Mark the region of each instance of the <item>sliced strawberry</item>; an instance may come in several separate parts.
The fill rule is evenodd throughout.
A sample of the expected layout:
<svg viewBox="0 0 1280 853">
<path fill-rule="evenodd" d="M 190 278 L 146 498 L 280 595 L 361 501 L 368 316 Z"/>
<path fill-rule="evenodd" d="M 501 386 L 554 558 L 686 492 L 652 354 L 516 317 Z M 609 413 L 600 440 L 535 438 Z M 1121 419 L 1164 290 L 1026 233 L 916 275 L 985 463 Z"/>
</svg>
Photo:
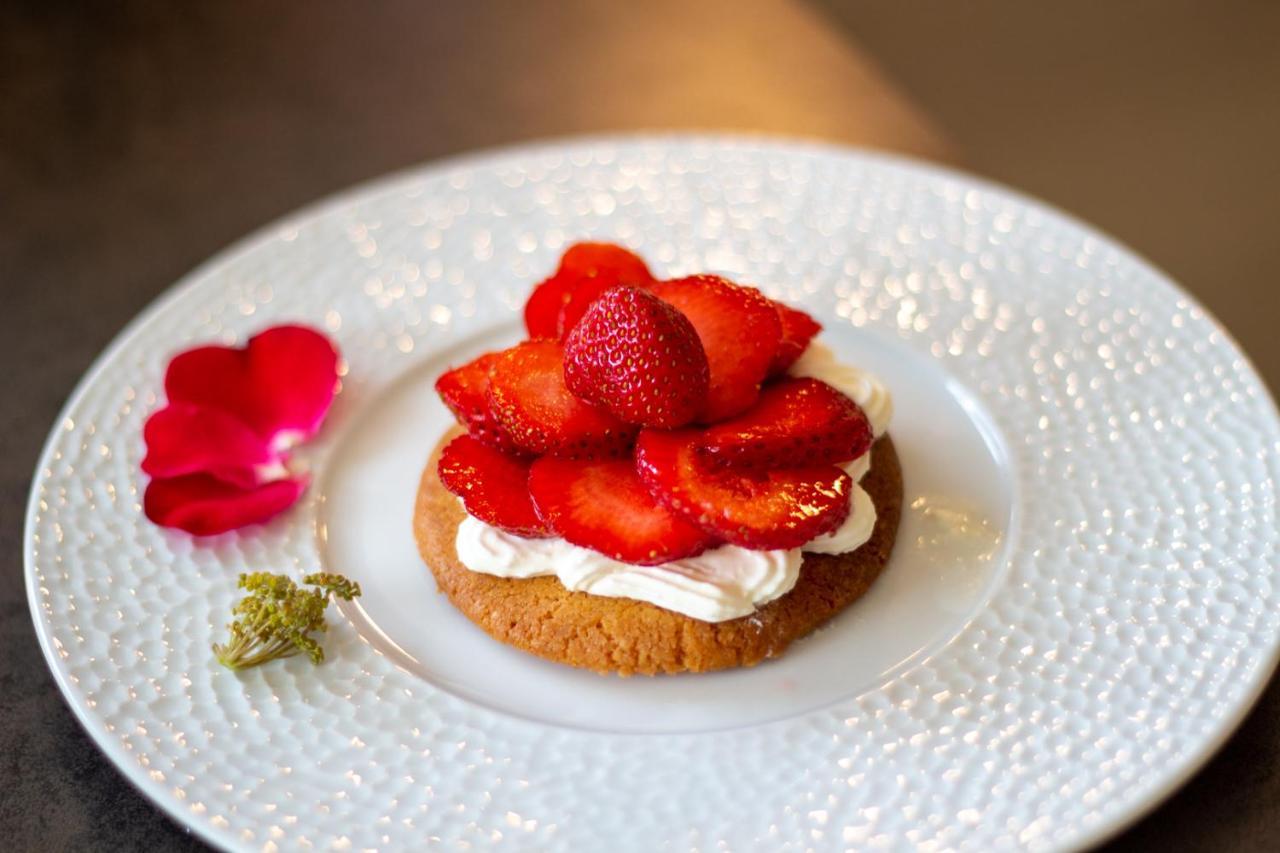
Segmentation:
<svg viewBox="0 0 1280 853">
<path fill-rule="evenodd" d="M 526 303 L 524 310 L 524 321 L 530 338 L 558 338 L 560 318 L 562 312 L 572 292 L 575 282 L 572 278 L 554 275 L 536 286 Z"/>
<path fill-rule="evenodd" d="M 770 376 L 780 375 L 786 372 L 790 367 L 804 352 L 812 338 L 822 330 L 822 326 L 807 313 L 775 301 L 774 305 L 777 311 L 781 325 L 782 338 L 769 371 Z"/>
<path fill-rule="evenodd" d="M 651 282 L 653 278 L 644 260 L 624 247 L 612 243 L 583 241 L 571 245 L 562 255 L 558 271 L 579 279 L 610 278 L 617 284 L 634 284 Z"/>
<path fill-rule="evenodd" d="M 443 373 L 436 381 L 435 389 L 460 424 L 474 437 L 487 444 L 505 452 L 518 454 L 523 452 L 505 431 L 491 410 L 487 397 L 490 371 L 497 358 L 498 353 L 487 353 L 468 363 Z"/>
<path fill-rule="evenodd" d="M 605 410 L 582 401 L 572 394 L 564 382 L 563 349 L 558 342 L 541 339 L 522 343 L 498 354 L 491 367 L 488 401 L 500 424 L 518 447 L 536 454 L 548 453 L 575 458 L 596 458 L 625 455 L 632 445 L 638 428 L 620 421 Z"/>
<path fill-rule="evenodd" d="M 537 285 L 526 303 L 524 314 L 525 322 L 530 338 L 550 337 L 564 340 L 596 298 L 612 287 L 622 284 L 645 287 L 654 280 L 642 258 L 622 247 L 610 243 L 581 242 L 569 247 L 562 256 L 556 273 Z"/>
<path fill-rule="evenodd" d="M 607 243 L 582 242 L 571 246 L 562 257 L 557 277 L 564 277 L 574 283 L 559 319 L 559 332 L 562 341 L 567 337 L 594 301 L 606 291 L 617 285 L 647 286 L 655 280 L 642 258 L 622 247 Z"/>
<path fill-rule="evenodd" d="M 713 423 L 744 411 L 754 403 L 761 383 L 773 362 L 781 337 L 781 323 L 773 304 L 754 289 L 738 286 L 718 276 L 699 275 L 686 278 L 656 283 L 651 289 L 655 295 L 674 306 L 689 319 L 697 332 L 707 357 L 710 373 L 709 393 L 700 416 L 702 422 Z"/>
<path fill-rule="evenodd" d="M 689 320 L 672 306 L 638 288 L 616 286 L 598 299 L 570 334 L 565 345 L 565 378 L 568 388 L 582 399 L 603 405 L 617 417 L 630 423 L 667 428 L 682 426 L 692 421 L 700 410 L 708 390 L 708 364 L 699 339 Z"/>
<path fill-rule="evenodd" d="M 837 528 L 850 512 L 851 477 L 835 465 L 823 465 L 760 471 L 712 470 L 698 452 L 700 430 L 688 429 L 670 432 L 646 429 L 641 432 L 636 449 L 637 470 L 653 496 L 717 537 L 742 547 L 759 550 L 795 548 Z"/>
<path fill-rule="evenodd" d="M 520 536 L 535 538 L 549 536 L 550 532 L 536 512 L 528 490 L 529 461 L 511 456 L 480 442 L 467 434 L 454 439 L 442 452 L 437 469 L 441 481 L 448 490 L 462 499 L 468 513 L 481 521 Z"/>
<path fill-rule="evenodd" d="M 868 419 L 857 404 L 826 383 L 810 378 L 787 378 L 766 386 L 755 406 L 742 415 L 707 428 L 699 438 L 699 448 L 713 464 L 738 468 L 772 468 L 832 464 L 855 459 L 867 451 L 873 438 Z"/>
<path fill-rule="evenodd" d="M 571 543 L 594 550 L 620 561 L 645 565 L 654 565 L 695 555 L 718 543 L 715 538 L 654 499 L 638 475 L 632 459 L 590 462 L 544 457 L 532 463 L 528 484 L 537 511 L 555 533 Z"/>
</svg>

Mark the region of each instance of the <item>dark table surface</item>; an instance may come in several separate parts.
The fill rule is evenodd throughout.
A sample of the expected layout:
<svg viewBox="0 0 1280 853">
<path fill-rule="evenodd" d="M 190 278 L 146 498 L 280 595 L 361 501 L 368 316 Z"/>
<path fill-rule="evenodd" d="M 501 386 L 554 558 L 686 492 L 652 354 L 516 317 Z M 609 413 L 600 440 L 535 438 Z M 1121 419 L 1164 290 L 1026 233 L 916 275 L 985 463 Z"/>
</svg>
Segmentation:
<svg viewBox="0 0 1280 853">
<path fill-rule="evenodd" d="M 0 417 L 0 764 L 5 770 L 0 836 L 11 850 L 179 850 L 203 847 L 132 789 L 83 734 L 53 684 L 35 640 L 22 582 L 22 522 L 34 461 L 62 403 L 91 361 L 129 319 L 182 274 L 236 237 L 306 202 L 366 178 L 451 153 L 526 139 L 595 131 L 682 127 L 753 130 L 824 138 L 956 163 L 945 137 L 892 86 L 848 37 L 816 8 L 792 2 L 655 2 L 284 4 L 60 4 L 29 0 L 0 6 L 0 346 L 7 375 Z M 1118 848 L 1269 849 L 1279 845 L 1280 690 L 1274 684 L 1224 750 L 1178 794 L 1111 844 Z"/>
</svg>

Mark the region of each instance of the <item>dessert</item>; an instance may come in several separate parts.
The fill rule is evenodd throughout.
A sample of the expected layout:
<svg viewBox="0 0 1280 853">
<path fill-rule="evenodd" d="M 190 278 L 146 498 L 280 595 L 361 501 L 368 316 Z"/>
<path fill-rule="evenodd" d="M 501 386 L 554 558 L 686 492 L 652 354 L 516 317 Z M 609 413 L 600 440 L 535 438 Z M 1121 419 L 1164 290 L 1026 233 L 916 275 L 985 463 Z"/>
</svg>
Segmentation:
<svg viewBox="0 0 1280 853">
<path fill-rule="evenodd" d="M 580 243 L 567 250 L 556 273 L 535 288 L 524 310 L 529 340 L 446 371 L 435 387 L 460 424 L 441 439 L 423 473 L 413 520 L 419 549 L 442 591 L 472 621 L 503 642 L 555 661 L 619 675 L 696 672 L 757 663 L 782 651 L 861 597 L 889 561 L 901 510 L 903 477 L 886 428 L 893 409 L 889 393 L 873 376 L 841 362 L 815 338 L 822 327 L 808 314 L 716 275 L 657 281 L 644 261 L 617 245 Z"/>
</svg>

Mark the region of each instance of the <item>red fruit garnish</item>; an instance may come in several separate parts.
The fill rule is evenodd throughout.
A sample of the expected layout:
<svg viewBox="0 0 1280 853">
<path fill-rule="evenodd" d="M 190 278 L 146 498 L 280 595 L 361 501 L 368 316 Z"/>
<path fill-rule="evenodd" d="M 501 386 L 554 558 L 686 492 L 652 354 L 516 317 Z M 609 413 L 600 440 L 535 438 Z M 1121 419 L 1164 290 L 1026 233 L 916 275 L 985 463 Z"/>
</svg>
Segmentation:
<svg viewBox="0 0 1280 853">
<path fill-rule="evenodd" d="M 278 479 L 252 489 L 243 489 L 206 474 L 200 473 L 164 479 L 152 479 L 144 492 L 144 510 L 147 518 L 162 526 L 178 528 L 198 536 L 214 535 L 252 524 L 265 521 L 292 505 L 308 485 L 305 477 Z"/>
<path fill-rule="evenodd" d="M 173 403 L 153 413 L 144 425 L 144 441 L 148 450 L 141 464 L 142 470 L 153 478 L 170 478 L 199 473 L 207 473 L 220 480 L 245 489 L 285 476 L 284 457 L 269 447 L 267 441 L 234 416 L 213 408 L 185 403 Z"/>
<path fill-rule="evenodd" d="M 804 352 L 812 338 L 822 330 L 822 326 L 807 313 L 778 302 L 774 303 L 781 325 L 782 338 L 769 371 L 770 376 L 780 375 L 786 372 L 790 367 Z"/>
<path fill-rule="evenodd" d="M 615 284 L 633 284 L 651 282 L 653 278 L 644 260 L 624 247 L 612 243 L 583 241 L 570 246 L 562 255 L 558 272 L 567 274 L 580 280 L 593 279 L 613 279 Z"/>
<path fill-rule="evenodd" d="M 651 289 L 653 293 L 676 308 L 688 318 L 697 332 L 709 363 L 710 379 L 708 395 L 700 416 L 701 422 L 712 423 L 733 416 L 749 408 L 757 398 L 760 385 L 773 362 L 781 337 L 781 323 L 773 304 L 756 290 L 739 286 L 718 276 L 698 275 L 686 278 L 656 283 Z"/>
<path fill-rule="evenodd" d="M 631 459 L 589 462 L 544 457 L 533 462 L 528 483 L 538 512 L 556 534 L 574 544 L 595 550 L 620 561 L 644 565 L 654 565 L 696 555 L 718 542 L 715 538 L 654 499 L 638 475 Z"/>
<path fill-rule="evenodd" d="M 550 532 L 538 515 L 531 500 L 528 485 L 530 462 L 504 453 L 467 435 L 456 437 L 443 451 L 436 468 L 441 482 L 450 492 L 461 498 L 468 513 L 483 522 L 523 537 L 535 538 L 549 536 Z"/>
<path fill-rule="evenodd" d="M 867 451 L 873 439 L 872 431 L 866 416 L 857 404 L 827 384 L 813 378 L 788 378 L 766 387 L 755 406 L 742 415 L 707 428 L 700 435 L 699 448 L 713 464 L 738 468 L 779 468 L 839 463 L 857 458 Z"/>
<path fill-rule="evenodd" d="M 582 242 L 569 247 L 562 256 L 557 272 L 535 288 L 525 306 L 525 324 L 531 338 L 554 337 L 564 340 L 593 302 L 608 289 L 618 285 L 646 286 L 654 280 L 642 258 L 622 247 L 610 243 Z"/>
<path fill-rule="evenodd" d="M 448 371 L 440 376 L 435 383 L 435 389 L 457 420 L 473 437 L 502 451 L 515 454 L 523 452 L 505 431 L 491 410 L 488 399 L 490 369 L 498 357 L 498 353 L 487 353 L 468 363 Z"/>
<path fill-rule="evenodd" d="M 548 453 L 575 458 L 597 458 L 625 455 L 633 443 L 637 428 L 620 421 L 605 410 L 582 401 L 571 393 L 565 384 L 562 346 L 555 341 L 535 340 L 522 343 L 498 354 L 490 369 L 489 403 L 500 424 L 517 446 L 536 454 Z"/>
<path fill-rule="evenodd" d="M 169 363 L 164 386 L 170 403 L 189 403 L 217 409 L 235 416 L 279 450 L 311 437 L 318 429 L 336 393 L 338 353 L 326 336 L 304 326 L 286 325 L 270 328 L 252 337 L 244 348 L 206 346 L 182 352 Z"/>
<path fill-rule="evenodd" d="M 564 340 L 594 301 L 606 291 L 617 285 L 648 286 L 654 279 L 645 262 L 638 256 L 623 247 L 607 243 L 582 242 L 572 246 L 563 254 L 557 275 L 571 279 L 575 285 L 563 308 L 559 323 L 560 338 Z"/>
<path fill-rule="evenodd" d="M 700 410 L 708 390 L 708 362 L 696 332 L 686 317 L 669 304 L 646 292 L 630 287 L 615 287 L 596 300 L 566 340 L 564 353 L 566 386 L 580 398 L 605 406 L 612 414 L 629 423 L 666 428 L 680 427 L 692 421 Z"/>
<path fill-rule="evenodd" d="M 561 341 L 566 340 L 568 336 L 576 327 L 589 308 L 606 292 L 614 287 L 618 286 L 618 282 L 602 280 L 589 280 L 582 283 L 573 291 L 565 305 L 560 317 Z M 638 281 L 634 286 L 643 286 Z"/>
<path fill-rule="evenodd" d="M 837 466 L 823 465 L 761 471 L 712 470 L 697 451 L 701 431 L 690 429 L 671 432 L 643 429 L 636 445 L 636 464 L 642 480 L 656 498 L 722 540 L 747 548 L 759 550 L 795 548 L 837 528 L 850 512 L 851 478 Z"/>
<path fill-rule="evenodd" d="M 536 286 L 526 303 L 523 316 L 530 339 L 543 338 L 559 339 L 560 335 L 559 331 L 560 317 L 576 283 L 573 277 L 554 275 Z"/>
</svg>

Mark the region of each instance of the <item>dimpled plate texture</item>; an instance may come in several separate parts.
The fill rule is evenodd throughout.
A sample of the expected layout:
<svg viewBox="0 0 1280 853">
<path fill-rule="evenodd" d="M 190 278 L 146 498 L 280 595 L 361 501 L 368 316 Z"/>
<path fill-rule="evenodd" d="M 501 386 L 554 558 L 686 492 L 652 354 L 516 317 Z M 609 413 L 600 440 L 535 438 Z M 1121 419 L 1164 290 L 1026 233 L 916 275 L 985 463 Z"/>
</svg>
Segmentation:
<svg viewBox="0 0 1280 853">
<path fill-rule="evenodd" d="M 682 136 L 574 141 L 451 160 L 365 187 L 272 226 L 198 270 L 123 333 L 84 380 L 53 432 L 35 477 L 25 545 L 34 621 L 59 685 L 86 728 L 129 779 L 171 814 L 217 845 L 238 850 L 419 848 L 437 839 L 449 846 L 581 849 L 1064 848 L 1095 841 L 1132 819 L 1194 770 L 1236 725 L 1274 668 L 1280 619 L 1272 577 L 1276 554 L 1277 416 L 1260 379 L 1221 328 L 1162 275 L 1111 241 L 1040 204 L 969 178 L 888 158 L 809 144 Z M 537 725 L 471 705 L 393 666 L 339 618 L 326 639 L 330 661 L 319 668 L 297 658 L 235 676 L 209 657 L 235 599 L 235 574 L 247 566 L 303 572 L 317 565 L 315 492 L 273 524 L 201 543 L 148 524 L 140 514 L 141 424 L 156 402 L 167 357 L 200 340 L 238 341 L 276 320 L 306 320 L 333 333 L 350 367 L 326 432 L 305 452 L 316 471 L 358 407 L 424 356 L 516 316 L 531 282 L 551 267 L 566 242 L 586 235 L 626 242 L 667 270 L 734 269 L 814 311 L 830 327 L 848 323 L 932 356 L 986 405 L 1012 451 L 1017 505 L 1009 576 L 961 633 L 942 650 L 858 699 L 769 725 L 698 735 L 619 736 Z"/>
</svg>

